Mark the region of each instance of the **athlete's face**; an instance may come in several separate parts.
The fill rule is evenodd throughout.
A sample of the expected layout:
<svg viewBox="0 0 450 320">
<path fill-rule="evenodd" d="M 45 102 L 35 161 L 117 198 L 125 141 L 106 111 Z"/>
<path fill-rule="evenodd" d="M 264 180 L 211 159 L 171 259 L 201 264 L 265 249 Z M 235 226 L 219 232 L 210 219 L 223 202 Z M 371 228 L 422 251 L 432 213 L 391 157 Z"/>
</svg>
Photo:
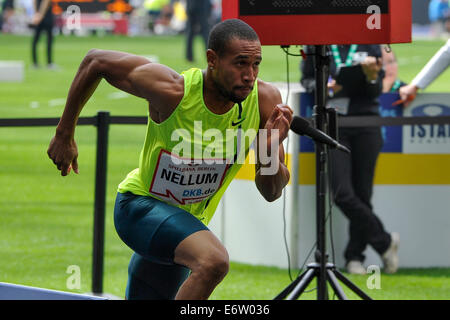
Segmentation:
<svg viewBox="0 0 450 320">
<path fill-rule="evenodd" d="M 259 68 L 262 59 L 261 54 L 261 46 L 259 41 L 252 41 L 237 39 L 231 39 L 227 46 L 226 51 L 222 56 L 216 56 L 214 63 L 213 81 L 216 87 L 224 97 L 236 103 L 245 100 L 250 93 L 258 76 Z"/>
</svg>

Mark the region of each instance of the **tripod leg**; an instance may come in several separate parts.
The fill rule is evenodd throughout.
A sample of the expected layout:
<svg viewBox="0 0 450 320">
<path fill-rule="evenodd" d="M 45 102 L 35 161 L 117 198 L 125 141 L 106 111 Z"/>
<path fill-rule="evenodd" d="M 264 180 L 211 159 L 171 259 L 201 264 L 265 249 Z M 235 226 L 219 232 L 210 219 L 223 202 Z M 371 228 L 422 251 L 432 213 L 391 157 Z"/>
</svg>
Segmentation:
<svg viewBox="0 0 450 320">
<path fill-rule="evenodd" d="M 328 279 L 334 291 L 340 300 L 348 300 L 344 292 L 340 286 L 337 280 L 335 275 L 334 275 L 333 271 L 328 269 L 327 272 Z"/>
<path fill-rule="evenodd" d="M 316 270 L 312 269 L 308 269 L 303 278 L 298 284 L 287 298 L 287 300 L 296 300 L 302 293 L 313 279 L 316 272 Z"/>
<path fill-rule="evenodd" d="M 348 287 L 361 298 L 365 300 L 373 300 L 354 284 L 341 273 L 338 270 L 334 269 L 334 272 L 337 278 L 342 282 Z"/>
<path fill-rule="evenodd" d="M 303 273 L 299 276 L 287 287 L 280 293 L 273 299 L 275 300 L 283 300 L 296 286 L 302 279 L 305 275 L 306 273 L 307 272 Z"/>
</svg>

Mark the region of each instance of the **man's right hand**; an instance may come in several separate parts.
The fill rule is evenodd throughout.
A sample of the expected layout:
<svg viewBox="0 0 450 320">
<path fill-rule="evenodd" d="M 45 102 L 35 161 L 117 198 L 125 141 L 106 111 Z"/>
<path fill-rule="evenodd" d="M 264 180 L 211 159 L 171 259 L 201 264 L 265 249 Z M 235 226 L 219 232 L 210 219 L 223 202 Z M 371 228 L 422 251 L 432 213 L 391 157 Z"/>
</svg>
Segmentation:
<svg viewBox="0 0 450 320">
<path fill-rule="evenodd" d="M 48 148 L 47 153 L 49 157 L 61 172 L 61 176 L 65 176 L 69 174 L 72 168 L 77 175 L 79 173 L 77 160 L 78 152 L 76 143 L 74 139 L 65 139 L 57 136 L 56 134 L 52 139 Z"/>
</svg>

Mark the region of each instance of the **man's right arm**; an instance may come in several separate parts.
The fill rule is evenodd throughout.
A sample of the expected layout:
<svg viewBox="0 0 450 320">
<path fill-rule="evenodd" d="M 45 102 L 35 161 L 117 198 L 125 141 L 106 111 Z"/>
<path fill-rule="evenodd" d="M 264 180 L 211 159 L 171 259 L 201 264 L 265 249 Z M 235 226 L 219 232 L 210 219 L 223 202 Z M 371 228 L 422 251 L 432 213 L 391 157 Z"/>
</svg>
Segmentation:
<svg viewBox="0 0 450 320">
<path fill-rule="evenodd" d="M 170 112 L 173 107 L 177 105 L 177 101 L 183 92 L 179 74 L 169 68 L 162 65 L 151 63 L 145 58 L 122 52 L 99 50 L 94 50 L 89 51 L 83 60 L 71 85 L 63 114 L 56 129 L 56 133 L 49 146 L 48 154 L 58 168 L 63 176 L 68 174 L 71 167 L 78 173 L 77 162 L 77 149 L 74 139 L 75 127 L 82 109 L 97 87 L 102 78 L 109 83 L 118 89 L 153 102 L 152 107 L 156 108 L 155 112 Z"/>
</svg>

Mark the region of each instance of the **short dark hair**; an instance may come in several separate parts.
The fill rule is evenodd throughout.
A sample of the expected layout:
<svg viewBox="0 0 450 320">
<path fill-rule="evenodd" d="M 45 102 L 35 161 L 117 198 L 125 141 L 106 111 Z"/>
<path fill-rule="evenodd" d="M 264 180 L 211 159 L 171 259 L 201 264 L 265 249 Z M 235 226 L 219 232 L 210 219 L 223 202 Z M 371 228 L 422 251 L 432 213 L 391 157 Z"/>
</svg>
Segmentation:
<svg viewBox="0 0 450 320">
<path fill-rule="evenodd" d="M 216 52 L 221 57 L 226 51 L 227 45 L 232 39 L 236 39 L 252 41 L 259 41 L 259 37 L 253 28 L 243 21 L 238 19 L 229 19 L 221 22 L 215 25 L 212 29 L 209 36 L 208 44 L 208 48 Z"/>
</svg>

